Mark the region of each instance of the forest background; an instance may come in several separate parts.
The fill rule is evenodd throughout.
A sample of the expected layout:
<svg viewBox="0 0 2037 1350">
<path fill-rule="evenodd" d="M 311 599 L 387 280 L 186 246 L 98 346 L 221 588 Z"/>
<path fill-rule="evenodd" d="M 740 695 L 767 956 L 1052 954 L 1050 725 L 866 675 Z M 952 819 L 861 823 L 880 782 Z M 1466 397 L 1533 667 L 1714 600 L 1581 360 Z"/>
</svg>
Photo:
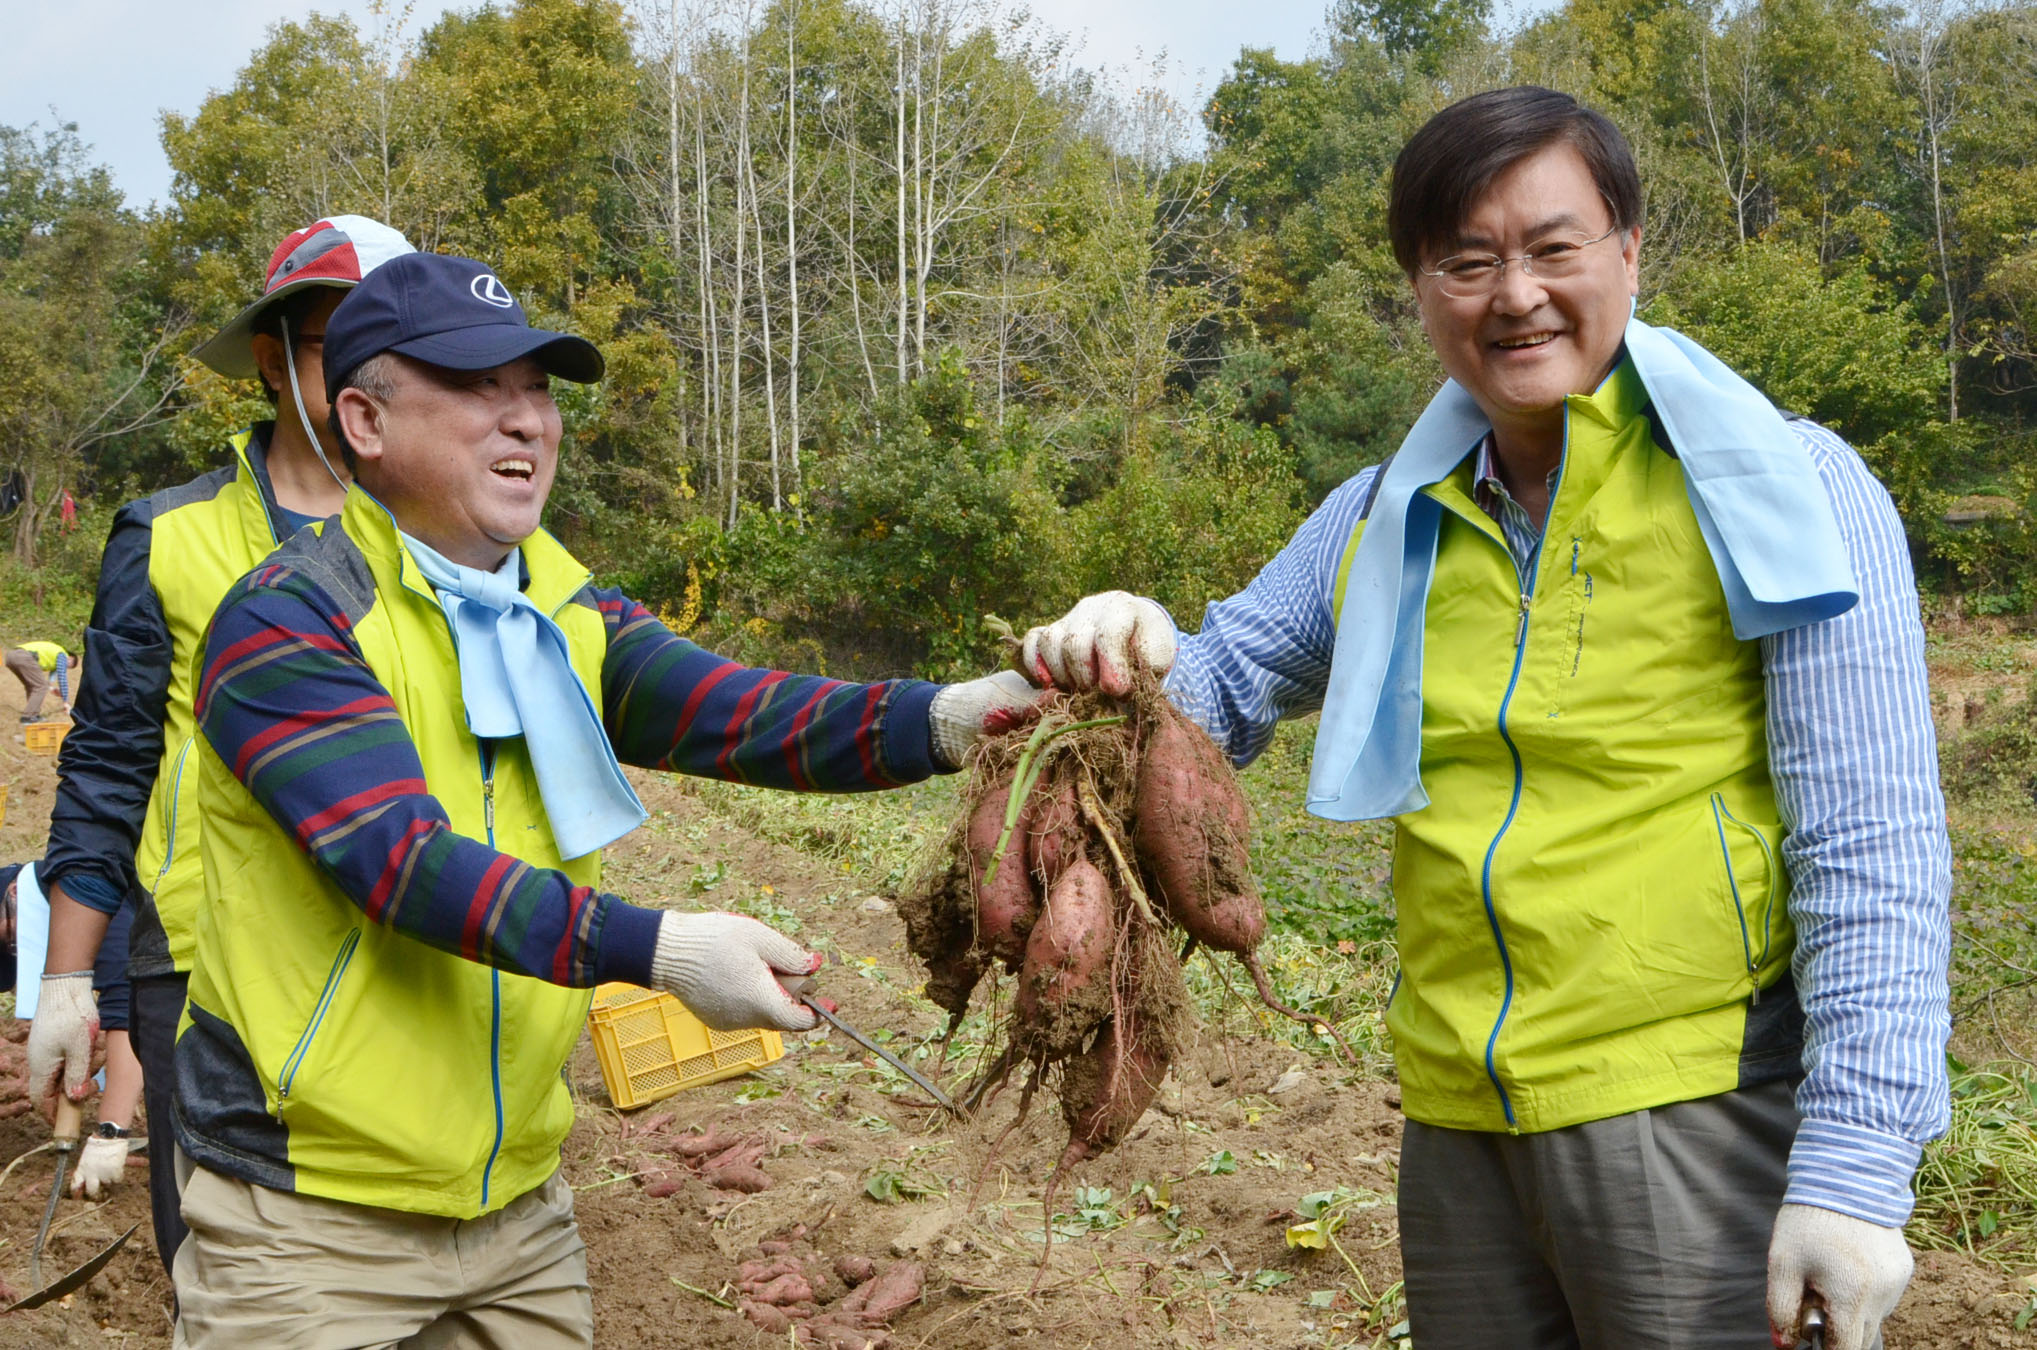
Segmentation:
<svg viewBox="0 0 2037 1350">
<path fill-rule="evenodd" d="M 174 177 L 167 206 L 130 210 L 74 124 L 0 128 L 0 474 L 17 496 L 1 600 L 46 611 L 59 632 L 82 622 L 105 524 L 118 502 L 216 466 L 229 433 L 270 412 L 254 385 L 221 381 L 184 354 L 253 295 L 275 240 L 324 213 L 377 215 L 428 248 L 490 259 L 538 321 L 587 334 L 610 358 L 605 384 L 562 391 L 569 435 L 549 523 L 600 574 L 661 608 L 675 627 L 736 656 L 852 675 L 976 672 L 999 657 L 987 614 L 1031 622 L 1107 585 L 1157 595 L 1192 629 L 1203 604 L 1242 585 L 1330 488 L 1392 447 L 1441 379 L 1382 234 L 1386 180 L 1397 147 L 1436 108 L 1478 89 L 1530 80 L 1568 90 L 1612 115 L 1635 144 L 1648 194 L 1641 315 L 1691 332 L 1782 403 L 1845 433 L 1895 494 L 1935 601 L 1974 614 L 2026 614 L 2036 607 L 2037 7 L 1924 1 L 1908 9 L 1856 0 L 1578 0 L 1503 32 L 1482 0 L 1335 0 L 1312 60 L 1245 49 L 1201 108 L 1181 107 L 1157 79 L 1082 70 L 1059 37 L 995 1 L 517 0 L 411 28 L 404 10 L 278 24 L 231 85 L 161 125 Z M 84 515 L 63 529 L 66 492 Z"/>
</svg>

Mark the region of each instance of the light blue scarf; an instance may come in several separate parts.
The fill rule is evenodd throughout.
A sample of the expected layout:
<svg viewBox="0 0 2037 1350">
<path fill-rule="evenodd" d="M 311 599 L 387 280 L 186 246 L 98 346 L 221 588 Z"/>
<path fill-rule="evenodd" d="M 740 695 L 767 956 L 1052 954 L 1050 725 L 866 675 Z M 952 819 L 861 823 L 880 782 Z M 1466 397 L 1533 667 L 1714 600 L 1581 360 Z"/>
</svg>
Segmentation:
<svg viewBox="0 0 2037 1350">
<path fill-rule="evenodd" d="M 572 859 L 591 853 L 638 827 L 648 814 L 623 775 L 597 711 L 572 666 L 567 640 L 561 628 L 526 597 L 520 587 L 521 550 L 514 550 L 494 573 L 457 564 L 405 533 L 402 541 L 435 591 L 453 633 L 468 726 L 475 736 L 489 740 L 523 736 L 561 857 Z"/>
<path fill-rule="evenodd" d="M 1832 618 L 1858 602 L 1857 584 L 1825 488 L 1810 458 L 1773 405 L 1747 382 L 1683 334 L 1629 320 L 1625 346 L 1682 467 L 1696 520 L 1719 574 L 1737 637 L 1748 640 Z M 1308 810 L 1337 821 L 1382 818 L 1422 809 L 1429 800 L 1420 780 L 1422 638 L 1443 507 L 1421 490 L 1448 477 L 1490 431 L 1490 424 L 1466 390 L 1452 380 L 1433 399 L 1386 468 L 1348 576 L 1326 700 L 1317 734 L 1308 789 Z"/>
</svg>

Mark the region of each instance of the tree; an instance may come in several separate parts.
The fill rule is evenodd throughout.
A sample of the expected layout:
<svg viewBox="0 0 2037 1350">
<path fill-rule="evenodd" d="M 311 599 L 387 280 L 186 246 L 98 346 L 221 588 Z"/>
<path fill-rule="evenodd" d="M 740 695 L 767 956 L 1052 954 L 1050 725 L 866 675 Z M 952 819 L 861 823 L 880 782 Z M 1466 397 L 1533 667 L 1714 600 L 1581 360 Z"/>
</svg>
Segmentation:
<svg viewBox="0 0 2037 1350">
<path fill-rule="evenodd" d="M 155 427 L 179 386 L 166 361 L 184 326 L 149 305 L 142 275 L 142 232 L 103 167 L 90 165 L 74 124 L 62 123 L 50 129 L 0 127 L 0 424 L 8 428 L 8 461 L 0 470 L 21 475 L 24 496 L 15 521 L 13 556 L 18 567 L 36 566 L 38 536 L 68 491 L 79 488 L 100 446 Z"/>
</svg>

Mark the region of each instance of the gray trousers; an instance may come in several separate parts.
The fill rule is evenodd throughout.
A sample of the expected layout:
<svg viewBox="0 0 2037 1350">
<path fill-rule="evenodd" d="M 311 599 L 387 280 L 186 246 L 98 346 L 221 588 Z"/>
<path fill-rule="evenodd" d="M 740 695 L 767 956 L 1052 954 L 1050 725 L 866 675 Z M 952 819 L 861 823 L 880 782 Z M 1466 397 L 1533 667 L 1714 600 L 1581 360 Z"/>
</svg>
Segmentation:
<svg viewBox="0 0 2037 1350">
<path fill-rule="evenodd" d="M 1420 1350 L 1566 1350 L 1758 1350 L 1771 1345 L 1765 1311 L 1767 1251 L 1785 1184 L 1785 1162 L 1798 1125 L 1793 1080 L 1776 1082 L 1544 1133 L 1512 1135 L 1459 1130 L 1407 1122 L 1399 1182 L 1399 1225 L 1412 1338 Z"/>
</svg>

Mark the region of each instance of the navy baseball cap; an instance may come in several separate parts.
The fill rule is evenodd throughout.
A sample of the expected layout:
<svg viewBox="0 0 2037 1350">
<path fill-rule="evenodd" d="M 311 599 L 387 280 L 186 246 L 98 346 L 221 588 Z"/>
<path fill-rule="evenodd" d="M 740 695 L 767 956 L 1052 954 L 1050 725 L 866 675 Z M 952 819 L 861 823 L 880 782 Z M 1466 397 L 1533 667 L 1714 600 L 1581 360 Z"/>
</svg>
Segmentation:
<svg viewBox="0 0 2037 1350">
<path fill-rule="evenodd" d="M 484 263 L 463 257 L 417 252 L 393 258 L 373 270 L 352 289 L 330 317 L 325 332 L 323 363 L 328 403 L 336 397 L 341 380 L 368 359 L 387 350 L 448 369 L 468 371 L 493 368 L 530 355 L 552 374 L 581 384 L 599 381 L 605 361 L 595 345 L 577 336 L 530 327 L 524 311 L 508 288 Z"/>
</svg>

